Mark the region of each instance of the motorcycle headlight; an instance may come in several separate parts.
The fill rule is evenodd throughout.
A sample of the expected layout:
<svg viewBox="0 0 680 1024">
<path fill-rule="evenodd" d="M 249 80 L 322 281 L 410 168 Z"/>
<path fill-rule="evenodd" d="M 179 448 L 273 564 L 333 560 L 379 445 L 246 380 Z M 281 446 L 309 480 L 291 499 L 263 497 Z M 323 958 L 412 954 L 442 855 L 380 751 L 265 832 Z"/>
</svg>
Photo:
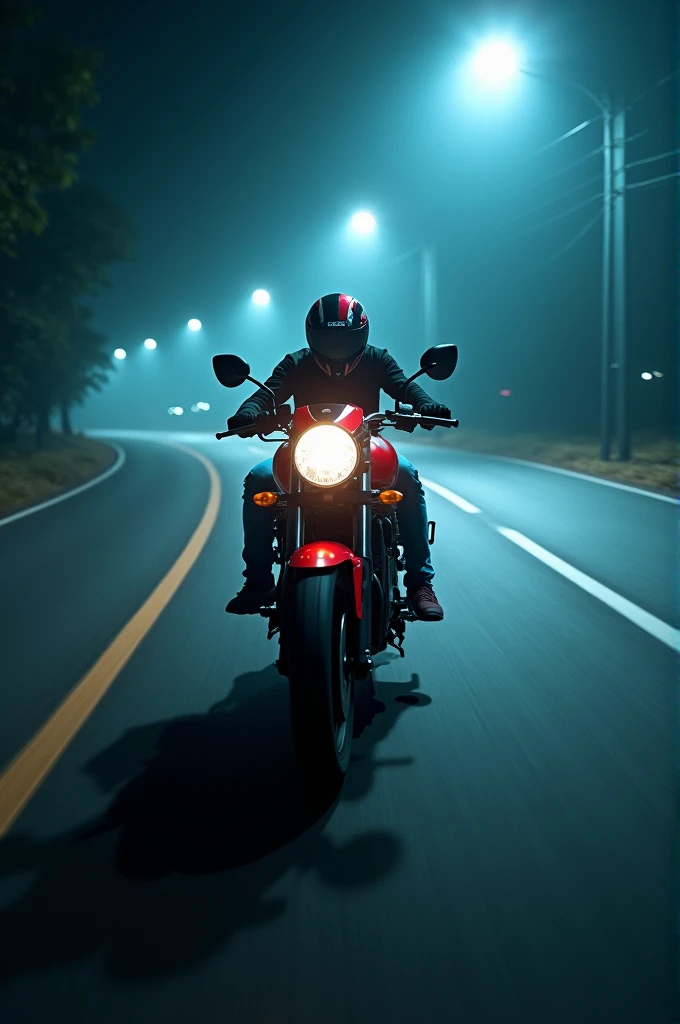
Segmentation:
<svg viewBox="0 0 680 1024">
<path fill-rule="evenodd" d="M 358 447 L 353 438 L 344 428 L 329 424 L 323 424 L 309 428 L 303 433 L 296 443 L 294 454 L 295 467 L 303 479 L 312 484 L 321 487 L 337 486 L 350 478 L 356 470 L 360 455 Z"/>
</svg>

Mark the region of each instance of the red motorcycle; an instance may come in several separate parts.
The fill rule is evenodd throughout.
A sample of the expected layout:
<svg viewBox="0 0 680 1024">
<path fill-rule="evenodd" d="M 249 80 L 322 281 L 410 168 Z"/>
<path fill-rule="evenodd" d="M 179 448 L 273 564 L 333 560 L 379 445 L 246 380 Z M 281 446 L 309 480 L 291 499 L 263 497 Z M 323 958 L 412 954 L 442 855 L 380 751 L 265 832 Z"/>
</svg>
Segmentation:
<svg viewBox="0 0 680 1024">
<path fill-rule="evenodd" d="M 257 505 L 274 510 L 274 561 L 280 566 L 275 606 L 260 609 L 269 622 L 268 639 L 279 634 L 278 670 L 288 678 L 292 731 L 297 758 L 306 777 L 316 788 L 339 787 L 349 764 L 353 729 L 355 681 L 370 674 L 373 656 L 390 645 L 402 652 L 406 623 L 415 618 L 399 588 L 398 572 L 404 568 L 395 507 L 404 496 L 394 489 L 398 467 L 397 451 L 380 433 L 387 425 L 412 433 L 418 424 L 457 428 L 459 420 L 423 417 L 397 400 L 394 411 L 366 415 L 354 405 L 317 404 L 292 410 L 288 405 L 277 406 L 274 393 L 250 376 L 250 366 L 237 355 L 213 356 L 213 368 L 219 383 L 230 389 L 249 381 L 271 394 L 272 410 L 253 425 L 215 434 L 218 439 L 234 435 L 272 440 L 268 435 L 278 430 L 285 434 L 272 462 L 278 492 L 260 492 L 253 497 Z M 456 345 L 438 345 L 424 352 L 419 369 L 404 386 L 424 374 L 438 381 L 452 376 L 459 356 Z M 434 540 L 435 522 L 429 523 L 431 544 Z"/>
</svg>

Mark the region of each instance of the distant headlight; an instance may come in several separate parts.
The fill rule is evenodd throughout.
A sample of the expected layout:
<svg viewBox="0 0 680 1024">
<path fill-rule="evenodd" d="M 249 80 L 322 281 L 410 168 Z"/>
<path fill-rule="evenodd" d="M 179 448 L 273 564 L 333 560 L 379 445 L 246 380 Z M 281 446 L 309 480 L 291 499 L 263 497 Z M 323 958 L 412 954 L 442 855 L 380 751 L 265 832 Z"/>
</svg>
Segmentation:
<svg viewBox="0 0 680 1024">
<path fill-rule="evenodd" d="M 312 484 L 322 487 L 330 487 L 339 485 L 349 479 L 357 468 L 360 455 L 358 447 L 353 438 L 344 428 L 328 424 L 324 424 L 309 428 L 301 435 L 295 447 L 294 455 L 295 467 L 303 479 Z"/>
</svg>

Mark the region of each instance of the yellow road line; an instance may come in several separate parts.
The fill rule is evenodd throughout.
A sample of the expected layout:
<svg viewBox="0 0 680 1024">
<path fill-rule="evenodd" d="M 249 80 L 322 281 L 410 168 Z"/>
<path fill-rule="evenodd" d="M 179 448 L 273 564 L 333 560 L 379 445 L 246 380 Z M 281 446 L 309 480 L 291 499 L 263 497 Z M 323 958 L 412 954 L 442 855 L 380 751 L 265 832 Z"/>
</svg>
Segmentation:
<svg viewBox="0 0 680 1024">
<path fill-rule="evenodd" d="M 201 520 L 182 553 L 166 575 L 93 666 L 77 684 L 53 714 L 0 776 L 0 838 L 6 833 L 42 783 L 64 751 L 93 711 L 169 602 L 196 561 L 212 530 L 218 514 L 221 492 L 219 476 L 213 464 L 197 451 L 178 444 L 174 446 L 198 459 L 206 468 L 210 481 L 209 499 Z"/>
</svg>

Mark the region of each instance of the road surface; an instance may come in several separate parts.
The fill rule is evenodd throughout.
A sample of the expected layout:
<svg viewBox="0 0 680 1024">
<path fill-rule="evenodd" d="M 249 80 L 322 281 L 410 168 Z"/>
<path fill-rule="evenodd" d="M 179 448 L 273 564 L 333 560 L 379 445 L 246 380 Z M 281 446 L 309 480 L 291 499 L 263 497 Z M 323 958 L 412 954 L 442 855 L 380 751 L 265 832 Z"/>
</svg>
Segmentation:
<svg viewBox="0 0 680 1024">
<path fill-rule="evenodd" d="M 226 617 L 223 606 L 241 584 L 240 483 L 249 466 L 272 450 L 259 443 L 199 436 L 120 434 L 126 460 L 119 472 L 75 497 L 0 527 L 2 575 L 0 765 L 10 767 L 176 564 L 217 493 L 206 466 L 176 441 L 212 460 L 222 485 L 218 515 L 195 561 L 154 621 L 154 603 L 141 641 L 82 723 L 0 843 L 0 1020 L 5 1024 L 41 1021 L 232 1024 L 449 1024 L 587 1024 L 665 1024 L 674 1018 L 676 771 L 676 508 L 673 503 L 533 468 L 425 446 L 401 445 L 428 483 L 429 514 L 438 524 L 433 556 L 445 622 L 408 626 L 404 660 L 391 651 L 378 659 L 374 696 L 364 693 L 353 762 L 340 799 L 319 818 L 306 803 L 290 748 L 285 681 L 272 666 L 277 652 L 258 617 Z M 10 785 L 29 786 L 28 772 Z"/>
</svg>

